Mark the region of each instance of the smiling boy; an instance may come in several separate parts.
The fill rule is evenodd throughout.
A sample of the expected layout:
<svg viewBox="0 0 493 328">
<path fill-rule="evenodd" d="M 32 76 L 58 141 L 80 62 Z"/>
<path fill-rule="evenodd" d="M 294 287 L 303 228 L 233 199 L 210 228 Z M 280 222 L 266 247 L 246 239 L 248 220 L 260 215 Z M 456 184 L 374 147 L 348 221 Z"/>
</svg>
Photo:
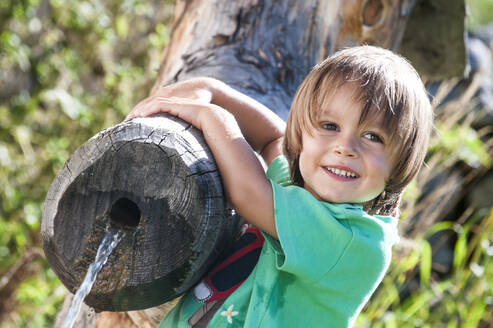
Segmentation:
<svg viewBox="0 0 493 328">
<path fill-rule="evenodd" d="M 432 125 L 432 110 L 424 87 L 413 67 L 402 58 L 387 50 L 369 46 L 362 46 L 339 51 L 315 67 L 303 82 L 295 95 L 286 127 L 283 121 L 263 105 L 216 80 L 199 78 L 166 88 L 136 106 L 128 118 L 166 112 L 180 117 L 202 130 L 220 171 L 227 195 L 236 211 L 263 234 L 265 241 L 257 264 L 246 280 L 228 296 L 213 304 L 197 297 L 197 290 L 189 292 L 163 321 L 159 327 L 284 327 L 347 327 L 352 325 L 357 315 L 380 283 L 391 261 L 391 248 L 398 240 L 396 215 L 403 190 L 416 174 L 423 160 Z M 266 173 L 253 151 L 258 152 L 269 167 Z M 178 96 L 195 99 L 174 98 Z"/>
</svg>

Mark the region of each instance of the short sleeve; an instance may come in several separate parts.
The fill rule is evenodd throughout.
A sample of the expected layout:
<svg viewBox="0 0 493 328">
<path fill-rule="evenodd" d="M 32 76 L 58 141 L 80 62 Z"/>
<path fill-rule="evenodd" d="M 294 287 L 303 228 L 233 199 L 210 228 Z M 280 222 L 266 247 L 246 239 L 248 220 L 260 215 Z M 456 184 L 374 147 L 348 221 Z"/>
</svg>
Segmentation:
<svg viewBox="0 0 493 328">
<path fill-rule="evenodd" d="M 329 204 L 318 201 L 309 192 L 302 188 L 294 186 L 283 187 L 272 181 L 274 198 L 275 220 L 279 241 L 274 238 L 267 237 L 268 241 L 276 252 L 278 269 L 292 273 L 310 281 L 316 281 L 329 271 L 343 255 L 352 239 L 352 231 L 346 220 L 338 220 L 332 212 Z"/>
<path fill-rule="evenodd" d="M 266 175 L 273 181 L 278 184 L 282 186 L 286 186 L 291 184 L 291 182 L 288 162 L 285 157 L 281 155 L 275 158 L 271 163 L 267 170 Z"/>
</svg>

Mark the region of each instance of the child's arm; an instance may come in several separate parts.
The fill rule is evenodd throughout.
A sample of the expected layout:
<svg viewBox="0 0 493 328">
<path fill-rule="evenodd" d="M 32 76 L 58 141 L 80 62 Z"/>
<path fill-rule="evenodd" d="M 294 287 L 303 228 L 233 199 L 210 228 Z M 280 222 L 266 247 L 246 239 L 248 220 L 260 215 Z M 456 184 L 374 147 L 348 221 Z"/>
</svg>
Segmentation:
<svg viewBox="0 0 493 328">
<path fill-rule="evenodd" d="M 147 116 L 161 112 L 166 112 L 184 119 L 203 131 L 205 139 L 213 153 L 222 177 L 227 194 L 235 210 L 248 221 L 264 231 L 277 238 L 274 219 L 274 213 L 272 189 L 261 165 L 253 151 L 258 150 L 268 164 L 281 153 L 281 147 L 284 130 L 284 122 L 267 108 L 252 99 L 216 80 L 204 78 L 188 81 L 188 90 L 194 99 L 189 99 L 172 97 L 168 99 L 169 94 L 167 90 L 158 91 L 155 96 L 150 97 L 138 104 L 128 117 Z M 186 97 L 186 93 L 175 86 L 175 90 L 170 94 L 179 94 Z M 196 98 L 197 90 L 202 90 L 202 95 Z M 214 104 L 206 103 L 208 97 Z"/>
<path fill-rule="evenodd" d="M 126 118 L 129 119 L 139 116 L 149 116 L 160 112 L 161 110 L 156 97 L 163 97 L 168 98 L 175 97 L 192 99 L 215 104 L 223 108 L 232 113 L 239 125 L 242 133 L 252 148 L 262 156 L 268 166 L 274 158 L 281 154 L 282 138 L 284 134 L 285 126 L 285 122 L 269 109 L 252 98 L 247 96 L 242 93 L 235 90 L 219 80 L 203 77 L 205 78 L 195 78 L 161 88 L 152 96 L 145 99 L 135 106 Z"/>
<path fill-rule="evenodd" d="M 268 108 L 250 97 L 233 89 L 226 84 L 220 81 L 211 79 L 204 79 L 212 94 L 212 98 L 211 102 L 227 110 L 233 114 L 240 127 L 242 133 L 252 148 L 262 156 L 268 166 L 273 160 L 282 153 L 282 144 L 285 128 L 285 122 Z"/>
</svg>

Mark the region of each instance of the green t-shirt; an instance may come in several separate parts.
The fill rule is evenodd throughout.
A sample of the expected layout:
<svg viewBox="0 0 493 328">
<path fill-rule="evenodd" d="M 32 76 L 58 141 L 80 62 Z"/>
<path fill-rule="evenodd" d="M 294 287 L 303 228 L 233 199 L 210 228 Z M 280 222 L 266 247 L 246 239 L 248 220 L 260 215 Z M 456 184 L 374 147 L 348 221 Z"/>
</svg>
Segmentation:
<svg viewBox="0 0 493 328">
<path fill-rule="evenodd" d="M 361 205 L 320 202 L 303 188 L 289 185 L 289 169 L 285 157 L 277 157 L 266 171 L 273 187 L 276 226 L 279 240 L 264 233 L 266 240 L 257 264 L 250 275 L 241 286 L 226 299 L 209 323 L 208 327 L 349 327 L 381 281 L 390 263 L 392 245 L 398 242 L 397 219 L 385 216 L 372 216 L 364 212 Z M 203 304 L 195 299 L 192 292 L 188 292 L 173 310 L 163 320 L 159 327 L 188 327 L 187 321 Z"/>
</svg>

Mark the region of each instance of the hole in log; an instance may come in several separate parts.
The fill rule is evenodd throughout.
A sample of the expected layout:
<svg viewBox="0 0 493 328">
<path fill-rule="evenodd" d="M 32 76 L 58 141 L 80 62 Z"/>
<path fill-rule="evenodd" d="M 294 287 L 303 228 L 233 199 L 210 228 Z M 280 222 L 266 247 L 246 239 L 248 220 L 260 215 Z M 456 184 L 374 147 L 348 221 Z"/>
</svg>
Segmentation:
<svg viewBox="0 0 493 328">
<path fill-rule="evenodd" d="M 124 197 L 117 200 L 113 205 L 110 211 L 109 215 L 112 222 L 113 223 L 119 226 L 123 226 L 125 228 L 133 228 L 137 227 L 140 221 L 141 213 L 139 208 L 136 203 Z"/>
<path fill-rule="evenodd" d="M 372 26 L 376 24 L 381 20 L 384 7 L 382 0 L 369 0 L 364 4 L 363 11 L 363 24 L 367 26 Z"/>
</svg>

